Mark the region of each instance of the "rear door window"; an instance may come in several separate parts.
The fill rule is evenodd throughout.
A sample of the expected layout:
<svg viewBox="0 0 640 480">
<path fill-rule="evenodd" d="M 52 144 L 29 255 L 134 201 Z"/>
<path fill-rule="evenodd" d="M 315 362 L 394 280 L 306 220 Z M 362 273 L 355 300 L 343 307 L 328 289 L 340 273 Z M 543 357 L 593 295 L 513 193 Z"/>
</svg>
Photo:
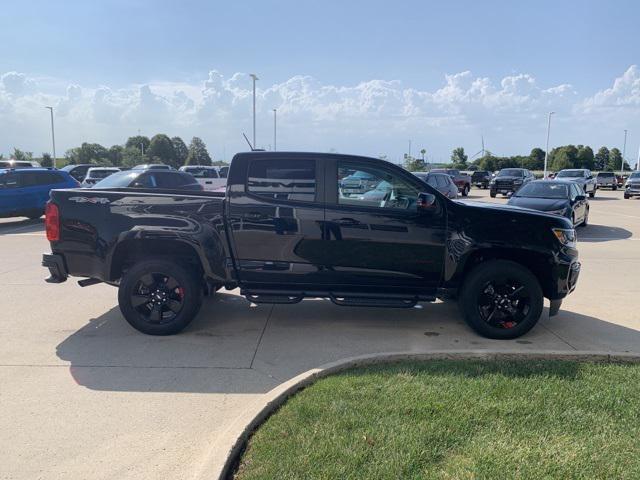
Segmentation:
<svg viewBox="0 0 640 480">
<path fill-rule="evenodd" d="M 173 173 L 156 171 L 152 174 L 155 179 L 158 188 L 173 189 L 179 188 L 185 185 L 189 184 L 194 183 L 190 176 L 177 173 Z"/>
<path fill-rule="evenodd" d="M 18 175 L 14 173 L 8 173 L 0 176 L 0 189 L 16 188 L 20 186 Z"/>
<path fill-rule="evenodd" d="M 266 198 L 281 200 L 304 201 L 313 202 L 316 198 L 316 183 L 315 160 L 307 159 L 255 159 L 249 164 L 246 187 L 248 192 Z"/>
</svg>

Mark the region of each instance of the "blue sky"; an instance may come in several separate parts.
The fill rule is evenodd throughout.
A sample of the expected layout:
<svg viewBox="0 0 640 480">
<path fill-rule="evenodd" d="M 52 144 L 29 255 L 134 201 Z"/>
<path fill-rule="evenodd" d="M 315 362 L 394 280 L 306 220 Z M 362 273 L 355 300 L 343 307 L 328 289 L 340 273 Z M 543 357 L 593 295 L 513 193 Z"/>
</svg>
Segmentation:
<svg viewBox="0 0 640 480">
<path fill-rule="evenodd" d="M 544 142 L 544 115 L 550 108 L 558 112 L 554 122 L 555 143 L 622 144 L 622 129 L 629 129 L 628 158 L 634 159 L 640 139 L 640 74 L 634 65 L 640 64 L 640 3 L 631 1 L 446 2 L 334 1 L 311 2 L 277 1 L 267 2 L 131 1 L 4 2 L 0 35 L 0 96 L 0 153 L 16 145 L 38 153 L 49 148 L 38 102 L 46 101 L 59 108 L 60 151 L 82 142 L 121 143 L 129 132 L 201 135 L 217 156 L 243 148 L 240 131 L 251 131 L 248 72 L 259 74 L 259 145 L 269 148 L 272 108 L 278 108 L 282 125 L 278 143 L 284 148 L 345 151 L 399 158 L 411 138 L 414 146 L 424 146 L 433 158 L 444 158 L 458 144 L 473 152 L 485 135 L 489 148 L 500 154 L 523 153 Z M 617 78 L 624 84 L 615 88 Z"/>
</svg>

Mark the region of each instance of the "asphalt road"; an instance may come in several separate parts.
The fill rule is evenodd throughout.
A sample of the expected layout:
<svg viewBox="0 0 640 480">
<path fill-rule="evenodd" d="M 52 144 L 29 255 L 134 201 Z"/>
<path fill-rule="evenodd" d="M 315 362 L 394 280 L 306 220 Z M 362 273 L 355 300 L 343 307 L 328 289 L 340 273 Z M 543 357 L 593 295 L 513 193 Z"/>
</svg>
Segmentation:
<svg viewBox="0 0 640 480">
<path fill-rule="evenodd" d="M 640 351 L 640 200 L 622 200 L 622 192 L 599 192 L 591 204 L 590 227 L 577 230 L 583 269 L 577 290 L 564 302 L 561 314 L 549 320 L 546 310 L 539 325 L 529 334 L 515 341 L 490 341 L 474 335 L 463 323 L 454 304 L 438 302 L 407 310 L 342 308 L 322 300 L 308 300 L 296 305 L 254 306 L 233 292 L 222 293 L 207 301 L 198 317 L 185 333 L 172 337 L 146 337 L 129 327 L 118 312 L 115 289 L 102 284 L 82 289 L 72 280 L 60 285 L 44 284 L 45 271 L 40 266 L 41 254 L 48 250 L 41 220 L 0 219 L 0 345 L 0 479 L 73 479 L 206 478 L 211 459 L 223 441 L 225 431 L 249 404 L 281 382 L 318 365 L 346 357 L 377 352 L 482 349 L 511 351 L 538 350 Z M 473 190 L 470 200 L 490 200 L 486 191 Z"/>
</svg>

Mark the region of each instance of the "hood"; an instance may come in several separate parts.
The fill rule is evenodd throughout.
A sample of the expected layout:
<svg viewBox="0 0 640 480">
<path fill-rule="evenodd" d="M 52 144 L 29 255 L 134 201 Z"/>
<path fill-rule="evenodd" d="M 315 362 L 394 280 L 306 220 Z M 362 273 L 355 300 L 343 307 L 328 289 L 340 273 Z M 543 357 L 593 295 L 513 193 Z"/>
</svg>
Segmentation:
<svg viewBox="0 0 640 480">
<path fill-rule="evenodd" d="M 454 203 L 461 205 L 467 208 L 490 211 L 498 214 L 503 213 L 512 215 L 515 214 L 520 214 L 524 216 L 530 216 L 535 217 L 541 220 L 549 220 L 553 223 L 560 222 L 562 228 L 573 228 L 569 221 L 564 218 L 554 214 L 545 213 L 544 211 L 517 206 L 485 202 L 467 202 L 459 200 L 453 200 Z"/>
<path fill-rule="evenodd" d="M 557 177 L 556 179 L 559 181 L 568 181 L 581 184 L 585 184 L 587 180 L 583 177 Z"/>
<path fill-rule="evenodd" d="M 523 180 L 523 177 L 519 176 L 497 176 L 493 178 L 496 180 L 507 180 L 511 181 L 518 180 Z"/>
<path fill-rule="evenodd" d="M 508 202 L 509 205 L 541 211 L 550 211 L 559 210 L 568 206 L 570 202 L 566 199 L 552 199 L 538 198 L 516 197 L 511 197 Z"/>
</svg>

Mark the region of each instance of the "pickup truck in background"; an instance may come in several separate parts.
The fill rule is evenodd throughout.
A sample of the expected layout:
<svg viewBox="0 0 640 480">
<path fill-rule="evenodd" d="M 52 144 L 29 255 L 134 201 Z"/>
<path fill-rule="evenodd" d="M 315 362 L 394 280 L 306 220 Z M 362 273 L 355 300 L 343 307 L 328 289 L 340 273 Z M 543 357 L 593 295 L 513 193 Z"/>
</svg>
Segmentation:
<svg viewBox="0 0 640 480">
<path fill-rule="evenodd" d="M 432 169 L 431 172 L 438 173 L 445 173 L 451 176 L 460 193 L 464 196 L 467 197 L 471 188 L 471 176 L 468 174 L 456 169 Z"/>
<path fill-rule="evenodd" d="M 199 311 L 204 296 L 222 288 L 237 289 L 253 303 L 293 304 L 307 298 L 327 298 L 340 306 L 408 307 L 442 298 L 456 298 L 467 323 L 483 336 L 500 339 L 515 338 L 531 330 L 542 314 L 544 297 L 550 299 L 550 315 L 557 313 L 563 298 L 575 288 L 580 269 L 575 233 L 570 221 L 562 217 L 495 204 L 467 204 L 445 198 L 438 191 L 395 164 L 376 159 L 348 155 L 281 152 L 252 152 L 236 154 L 231 163 L 226 192 L 151 190 L 136 188 L 54 190 L 46 209 L 46 233 L 52 249 L 41 262 L 49 271 L 48 283 L 64 282 L 69 275 L 83 278 L 81 286 L 102 282 L 118 287 L 118 302 L 124 318 L 140 332 L 158 335 L 176 334 L 188 325 Z M 347 178 L 366 178 L 371 191 L 354 193 Z M 373 190 L 384 194 L 366 195 Z"/>
<path fill-rule="evenodd" d="M 227 179 L 220 176 L 218 169 L 212 166 L 196 165 L 180 166 L 179 171 L 185 172 L 191 174 L 206 191 L 215 191 L 226 185 Z"/>
</svg>

